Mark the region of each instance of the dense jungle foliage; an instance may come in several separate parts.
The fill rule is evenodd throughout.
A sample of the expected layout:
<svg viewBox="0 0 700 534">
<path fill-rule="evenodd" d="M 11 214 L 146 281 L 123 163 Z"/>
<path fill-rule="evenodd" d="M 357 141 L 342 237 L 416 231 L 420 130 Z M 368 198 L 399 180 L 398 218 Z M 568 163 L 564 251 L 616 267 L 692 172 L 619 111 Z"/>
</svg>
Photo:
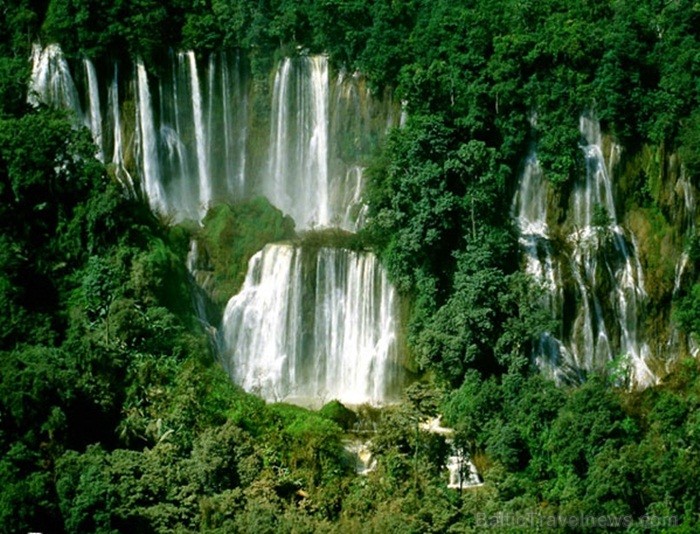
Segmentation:
<svg viewBox="0 0 700 534">
<path fill-rule="evenodd" d="M 622 362 L 574 387 L 558 387 L 538 374 L 529 363 L 530 345 L 550 320 L 539 308 L 530 283 L 518 272 L 517 238 L 508 217 L 512 188 L 524 156 L 533 142 L 549 179 L 565 189 L 580 165 L 578 115 L 593 106 L 605 129 L 632 151 L 646 144 L 679 153 L 696 184 L 700 174 L 700 5 L 694 0 L 401 1 L 387 0 L 165 0 L 3 0 L 0 9 L 0 529 L 5 532 L 450 532 L 479 531 L 485 526 L 556 526 L 563 531 L 583 529 L 585 518 L 606 518 L 639 533 L 665 526 L 668 531 L 695 532 L 700 526 L 700 366 L 696 360 L 680 361 L 662 385 L 631 393 L 624 386 Z M 364 71 L 376 88 L 390 87 L 407 103 L 408 123 L 391 134 L 374 161 L 368 198 L 372 219 L 364 237 L 380 254 L 399 290 L 412 298 L 409 345 L 426 378 L 408 388 L 403 403 L 380 411 L 360 410 L 377 427 L 371 443 L 378 466 L 361 477 L 342 447 L 354 417 L 334 403 L 317 412 L 281 404 L 267 404 L 233 386 L 217 362 L 193 310 L 193 295 L 184 264 L 189 237 L 184 229 L 164 226 L 139 199 L 128 198 L 93 155 L 89 133 L 73 129 L 65 114 L 25 104 L 31 43 L 57 41 L 73 57 L 142 57 L 153 66 L 168 47 L 207 51 L 230 47 L 244 49 L 262 80 L 278 55 L 302 49 L 327 52 L 335 66 Z M 474 459 L 485 485 L 462 492 L 446 488 L 445 438 L 419 430 L 418 422 L 439 412 L 456 431 L 456 443 Z M 679 324 L 700 335 L 700 284 L 675 304 Z M 226 208 L 228 218 L 260 208 Z M 690 261 L 700 262 L 694 241 Z"/>
</svg>

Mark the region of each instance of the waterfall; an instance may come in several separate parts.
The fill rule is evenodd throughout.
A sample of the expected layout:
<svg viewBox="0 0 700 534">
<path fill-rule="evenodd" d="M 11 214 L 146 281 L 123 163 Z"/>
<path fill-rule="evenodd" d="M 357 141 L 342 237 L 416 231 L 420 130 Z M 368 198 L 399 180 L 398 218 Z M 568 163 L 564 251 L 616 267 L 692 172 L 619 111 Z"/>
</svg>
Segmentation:
<svg viewBox="0 0 700 534">
<path fill-rule="evenodd" d="M 345 190 L 342 205 L 346 206 L 341 223 L 341 227 L 350 230 L 356 230 L 364 224 L 367 211 L 367 205 L 363 201 L 362 196 L 364 184 L 364 168 L 357 166 L 353 166 L 348 169 L 344 180 Z M 340 196 L 344 193 L 339 191 L 336 195 Z"/>
<path fill-rule="evenodd" d="M 302 341 L 298 324 L 301 318 L 301 256 L 292 246 L 269 246 L 250 260 L 247 276 L 242 291 L 230 300 L 225 309 L 223 323 L 224 342 L 231 347 L 230 370 L 234 380 L 247 390 L 256 392 L 269 399 L 279 400 L 287 396 L 296 381 L 297 363 L 300 359 Z"/>
<path fill-rule="evenodd" d="M 520 231 L 520 243 L 526 259 L 526 271 L 543 285 L 548 292 L 547 307 L 555 316 L 565 320 L 564 309 L 577 310 L 562 333 L 543 333 L 535 357 L 539 365 L 546 368 L 558 378 L 572 377 L 572 372 L 602 370 L 616 356 L 626 357 L 630 379 L 637 385 L 646 385 L 656 380 L 646 364 L 651 355 L 648 344 L 640 337 L 640 317 L 646 298 L 642 268 L 636 253 L 637 248 L 634 235 L 628 236 L 617 221 L 611 175 L 612 167 L 620 148 L 611 143 L 608 161 L 604 157 L 602 137 L 598 120 L 585 114 L 580 120 L 580 129 L 583 141 L 582 149 L 586 172 L 574 183 L 567 226 L 573 228 L 568 237 L 568 261 L 560 264 L 555 260 L 547 223 L 547 186 L 534 156 L 528 158 L 514 202 L 514 212 Z M 561 271 L 566 271 L 573 283 L 575 302 L 566 303 Z"/>
<path fill-rule="evenodd" d="M 326 369 L 324 374 L 322 366 L 317 366 L 319 384 L 323 382 L 325 373 L 325 384 L 322 389 L 355 404 L 367 401 L 382 401 L 388 396 L 389 367 L 396 359 L 396 297 L 383 270 L 374 255 L 354 253 L 341 249 L 326 249 L 318 251 L 316 270 L 315 335 L 316 362 L 325 362 Z"/>
<path fill-rule="evenodd" d="M 362 142 L 362 132 L 370 129 L 372 110 L 361 102 L 372 101 L 368 88 L 363 86 L 361 77 L 357 72 L 350 78 L 342 70 L 338 75 L 334 85 L 331 89 L 333 104 L 332 114 L 330 118 L 332 134 L 331 144 L 337 149 L 329 157 L 341 162 L 346 159 L 342 153 L 342 146 L 353 146 L 358 152 L 362 152 L 364 148 L 356 146 Z M 342 228 L 356 232 L 365 222 L 367 207 L 362 198 L 364 186 L 364 166 L 357 164 L 347 166 L 329 161 L 329 167 L 339 167 L 334 171 L 328 171 L 334 175 L 329 178 L 328 194 L 332 205 L 337 205 L 341 210 L 333 219 Z M 386 120 L 392 120 L 389 114 Z"/>
<path fill-rule="evenodd" d="M 687 235 L 695 236 L 696 227 L 695 222 L 696 204 L 695 197 L 692 185 L 685 175 L 685 168 L 681 166 L 681 175 L 677 183 L 677 188 L 680 188 L 683 196 L 684 216 L 683 218 L 684 230 Z M 680 291 L 683 280 L 683 276 L 689 264 L 690 260 L 688 253 L 684 250 L 676 265 L 673 291 L 674 297 Z"/>
<path fill-rule="evenodd" d="M 99 89 L 96 71 L 93 63 L 88 58 L 84 58 L 83 62 L 88 83 L 88 91 L 89 103 L 88 101 L 89 114 L 86 118 L 86 122 L 92 134 L 93 140 L 98 149 L 97 156 L 100 161 L 104 161 L 104 155 L 102 141 L 102 120 L 100 106 Z"/>
<path fill-rule="evenodd" d="M 442 426 L 441 419 L 441 415 L 425 420 L 419 423 L 420 430 L 434 434 L 444 436 L 446 444 L 450 446 L 450 454 L 447 458 L 445 467 L 449 475 L 447 487 L 453 489 L 457 489 L 461 490 L 481 486 L 483 483 L 476 467 L 469 457 L 462 448 L 457 446 L 454 441 L 454 429 Z"/>
<path fill-rule="evenodd" d="M 581 298 L 587 301 L 583 308 L 583 334 L 585 342 L 583 347 L 575 347 L 573 351 L 578 363 L 589 369 L 602 368 L 613 356 L 624 355 L 630 360 L 632 380 L 641 386 L 655 380 L 646 363 L 650 356 L 649 346 L 640 339 L 639 330 L 640 313 L 646 297 L 642 270 L 635 252 L 636 245 L 630 250 L 623 230 L 617 221 L 613 195 L 610 169 L 603 156 L 603 145 L 599 122 L 593 118 L 583 115 L 580 120 L 580 130 L 587 144 L 582 147 L 585 156 L 586 170 L 585 182 L 578 182 L 575 186 L 573 197 L 575 231 L 571 237 L 574 247 L 571 267 L 578 284 Z M 601 287 L 598 278 L 608 273 L 611 290 L 605 295 L 607 302 L 611 303 L 619 332 L 619 343 L 615 343 L 619 353 L 613 353 L 602 304 L 597 290 Z M 607 255 L 603 252 L 608 236 L 612 239 L 612 248 Z M 615 154 L 616 148 L 611 144 L 611 154 Z"/>
<path fill-rule="evenodd" d="M 197 160 L 198 164 L 199 188 L 199 196 L 200 212 L 203 217 L 212 199 L 211 184 L 208 167 L 205 133 L 202 112 L 202 98 L 195 54 L 191 51 L 186 54 L 189 66 L 189 76 L 191 85 L 192 103 L 193 112 Z"/>
<path fill-rule="evenodd" d="M 234 73 L 228 68 L 228 62 L 224 61 L 222 65 L 221 89 L 223 110 L 226 171 L 229 194 L 240 197 L 245 193 L 246 175 L 246 149 L 248 130 L 248 94 L 244 90 L 240 75 L 239 59 L 236 55 Z M 232 120 L 231 100 L 227 95 L 231 87 L 235 88 L 234 101 L 237 105 L 238 120 Z M 237 122 L 243 127 L 234 128 Z M 237 166 L 232 164 L 237 161 Z"/>
<path fill-rule="evenodd" d="M 143 62 L 139 59 L 136 66 L 137 72 L 137 122 L 139 126 L 137 131 L 140 143 L 140 150 L 142 169 L 142 187 L 154 212 L 167 213 L 167 206 L 161 180 L 151 99 L 147 75 Z"/>
<path fill-rule="evenodd" d="M 72 77 L 68 63 L 64 57 L 61 48 L 56 44 L 52 44 L 42 49 L 40 45 L 34 44 L 32 50 L 32 70 L 27 101 L 34 106 L 38 106 L 40 103 L 53 105 L 73 112 L 76 123 L 83 123 L 84 121 L 79 95 Z"/>
<path fill-rule="evenodd" d="M 545 293 L 543 305 L 554 318 L 561 317 L 563 310 L 563 294 L 560 267 L 555 258 L 551 244 L 547 219 L 548 183 L 544 177 L 534 150 L 526 160 L 519 187 L 514 197 L 513 212 L 520 232 L 519 243 L 526 259 L 525 271 L 535 280 L 540 283 Z M 538 342 L 534 356 L 539 367 L 547 370 L 551 375 L 563 380 L 573 372 L 565 367 L 570 356 L 567 349 L 558 339 L 562 335 L 543 331 Z"/>
<path fill-rule="evenodd" d="M 69 63 L 57 45 L 35 46 L 32 53 L 32 76 L 28 101 L 73 109 L 77 126 L 88 126 L 102 157 L 110 157 L 116 176 L 129 191 L 141 190 L 152 210 L 174 222 L 190 219 L 201 222 L 210 206 L 264 194 L 277 207 L 294 218 L 298 228 L 333 227 L 354 231 L 362 224 L 367 209 L 362 197 L 366 160 L 400 113 L 388 98 L 385 102 L 373 98 L 362 76 L 341 74 L 331 79 L 327 57 L 303 55 L 279 61 L 270 91 L 260 90 L 250 74 L 249 65 L 236 54 L 221 52 L 200 59 L 191 51 L 171 52 L 168 63 L 150 76 L 144 61 L 136 60 L 131 71 L 114 64 L 112 79 L 103 87 L 98 74 L 108 70 L 85 59 L 76 65 L 86 73 L 74 84 Z M 229 301 L 217 341 L 233 380 L 269 399 L 302 399 L 306 402 L 335 397 L 351 403 L 386 402 L 396 397 L 399 380 L 397 329 L 397 296 L 374 255 L 335 249 L 270 245 L 252 258 L 243 290 Z M 198 283 L 206 276 L 197 269 L 192 278 Z M 201 314 L 206 314 L 205 299 L 196 303 Z M 99 95 L 107 95 L 107 105 L 102 109 Z M 190 268 L 199 250 L 190 250 Z M 86 102 L 87 116 L 82 113 L 80 102 Z"/>
<path fill-rule="evenodd" d="M 231 136 L 231 129 L 243 127 L 235 121 L 227 107 L 231 91 L 235 96 L 237 87 L 218 86 L 212 82 L 228 69 L 227 56 L 211 56 L 201 77 L 195 54 L 191 51 L 174 54 L 171 59 L 170 75 L 159 83 L 160 105 L 160 122 L 158 136 L 164 173 L 167 178 L 165 186 L 167 198 L 168 213 L 176 220 L 188 219 L 201 220 L 213 203 L 222 183 L 227 181 L 227 175 L 235 173 L 238 162 L 230 151 L 220 151 L 221 142 L 227 143 Z M 242 199 L 242 187 L 220 200 L 233 201 Z M 222 105 L 224 116 L 222 120 Z"/>
<path fill-rule="evenodd" d="M 97 149 L 96 156 L 102 161 L 104 160 L 103 145 L 102 139 L 103 131 L 97 75 L 93 63 L 87 58 L 83 59 L 83 65 L 87 82 L 87 113 L 83 114 L 80 95 L 71 74 L 69 65 L 58 45 L 52 44 L 42 49 L 38 44 L 34 44 L 32 50 L 32 70 L 27 101 L 34 106 L 44 103 L 71 111 L 76 125 L 85 125 L 90 131 Z"/>
<path fill-rule="evenodd" d="M 355 466 L 355 472 L 359 475 L 367 475 L 376 469 L 377 465 L 377 460 L 372 455 L 370 445 L 371 441 L 365 441 L 356 439 L 346 441 L 344 447 L 354 462 Z"/>
<path fill-rule="evenodd" d="M 397 296 L 374 255 L 324 247 L 314 252 L 290 245 L 267 245 L 251 259 L 243 289 L 228 302 L 224 315 L 223 330 L 224 343 L 228 348 L 227 361 L 234 380 L 247 390 L 254 391 L 271 400 L 291 399 L 300 402 L 336 399 L 353 404 L 386 402 L 395 396 L 397 383 Z"/>
<path fill-rule="evenodd" d="M 269 174 L 263 185 L 263 192 L 274 204 L 293 217 L 299 227 L 330 226 L 332 215 L 328 187 L 328 121 L 329 87 L 327 59 L 321 56 L 284 59 L 274 80 L 272 107 L 272 124 L 270 136 L 270 157 Z"/>
<path fill-rule="evenodd" d="M 306 161 L 305 170 L 307 174 L 315 177 L 316 193 L 320 199 L 318 210 L 318 223 L 323 226 L 330 222 L 328 182 L 328 72 L 327 58 L 321 56 L 316 56 L 311 59 L 312 68 L 311 73 L 311 106 L 313 119 L 311 123 L 310 154 Z"/>
<path fill-rule="evenodd" d="M 517 211 L 516 219 L 520 230 L 520 242 L 526 253 L 527 264 L 526 272 L 539 280 L 550 290 L 555 290 L 559 287 L 558 276 L 554 264 L 554 260 L 549 240 L 549 229 L 547 223 L 547 198 L 548 188 L 535 153 L 527 159 L 519 189 L 515 198 L 514 205 Z"/>
<path fill-rule="evenodd" d="M 452 454 L 448 458 L 446 467 L 449 473 L 449 478 L 447 487 L 453 489 L 464 489 L 482 486 L 483 483 L 477 470 L 473 462 L 458 451 L 453 448 Z"/>
<path fill-rule="evenodd" d="M 33 68 L 27 100 L 35 105 L 42 103 L 72 110 L 77 124 L 89 127 L 101 158 L 110 158 L 130 190 L 132 177 L 137 179 L 152 208 L 176 222 L 187 219 L 202 220 L 207 208 L 217 203 L 232 202 L 262 194 L 295 220 L 298 228 L 339 227 L 354 232 L 361 224 L 365 209 L 362 197 L 366 160 L 399 114 L 389 97 L 381 100 L 372 97 L 363 76 L 340 74 L 331 80 L 326 56 L 304 56 L 282 59 L 277 66 L 270 94 L 259 90 L 251 81 L 248 64 L 236 53 L 216 52 L 199 59 L 191 50 L 170 54 L 170 68 L 161 69 L 157 76 L 149 76 L 142 61 L 135 61 L 132 80 L 117 78 L 117 63 L 113 66 L 114 78 L 102 86 L 95 64 L 85 58 L 79 65 L 84 73 L 74 84 L 70 65 L 57 44 L 45 46 L 34 45 L 31 58 Z M 135 123 L 122 119 L 133 114 L 132 104 L 136 105 Z M 99 95 L 107 95 L 107 106 L 102 108 Z"/>
<path fill-rule="evenodd" d="M 273 106 L 273 111 L 271 125 L 271 139 L 270 168 L 268 180 L 272 180 L 265 188 L 269 190 L 268 197 L 274 204 L 279 205 L 280 199 L 284 200 L 283 196 L 285 191 L 283 180 L 284 166 L 288 159 L 286 151 L 287 147 L 285 136 L 286 114 L 285 116 L 286 106 L 279 104 L 286 102 L 287 98 L 286 92 L 289 87 L 288 79 L 292 64 L 291 59 L 286 58 L 276 73 L 274 82 L 273 101 L 278 104 Z"/>
<path fill-rule="evenodd" d="M 685 173 L 685 168 L 681 165 L 679 178 L 675 186 L 676 194 L 683 198 L 683 211 L 680 220 L 680 225 L 685 236 L 696 237 L 696 225 L 695 221 L 696 209 L 696 200 L 693 186 Z M 666 344 L 666 348 L 671 357 L 666 359 L 665 366 L 667 371 L 671 371 L 678 359 L 677 355 L 687 354 L 697 358 L 699 353 L 697 339 L 693 333 L 687 334 L 682 333 L 673 321 L 670 334 Z M 688 281 L 686 274 L 692 264 L 690 256 L 685 246 L 675 266 L 673 293 L 672 294 L 674 299 L 681 296 L 684 286 Z"/>
<path fill-rule="evenodd" d="M 113 148 L 112 163 L 114 166 L 116 176 L 128 191 L 133 194 L 135 191 L 133 178 L 127 169 L 124 160 L 124 145 L 123 140 L 121 115 L 119 105 L 118 68 L 115 63 L 114 70 L 114 74 L 108 92 L 108 103 L 112 122 Z"/>
</svg>

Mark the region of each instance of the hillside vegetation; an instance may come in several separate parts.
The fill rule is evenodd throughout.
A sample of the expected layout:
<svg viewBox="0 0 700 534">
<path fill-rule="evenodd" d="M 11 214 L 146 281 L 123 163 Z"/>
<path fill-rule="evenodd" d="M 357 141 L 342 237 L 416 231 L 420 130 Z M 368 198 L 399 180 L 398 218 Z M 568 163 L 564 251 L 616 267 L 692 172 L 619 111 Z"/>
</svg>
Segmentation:
<svg viewBox="0 0 700 534">
<path fill-rule="evenodd" d="M 639 533 L 665 526 L 668 531 L 696 532 L 700 524 L 700 367 L 694 358 L 676 362 L 662 384 L 639 392 L 627 389 L 623 356 L 579 385 L 559 387 L 539 374 L 530 361 L 532 345 L 552 321 L 536 299 L 539 289 L 520 271 L 517 235 L 510 218 L 512 194 L 523 159 L 534 142 L 547 178 L 564 192 L 580 168 L 578 116 L 593 108 L 605 129 L 634 157 L 650 151 L 660 172 L 627 175 L 628 191 L 639 194 L 627 209 L 643 209 L 655 228 L 666 229 L 674 220 L 655 181 L 665 179 L 665 157 L 676 153 L 694 185 L 700 178 L 700 4 L 693 0 L 588 1 L 306 0 L 300 1 L 6 0 L 0 16 L 0 532 L 401 532 L 468 532 L 488 526 L 557 528 L 564 531 L 616 525 Z M 201 51 L 240 47 L 250 60 L 259 83 L 265 83 L 276 58 L 299 49 L 328 53 L 336 68 L 361 69 L 378 91 L 388 86 L 405 102 L 409 120 L 379 147 L 370 170 L 370 220 L 361 242 L 377 251 L 399 291 L 410 298 L 408 343 L 424 377 L 406 390 L 403 403 L 380 410 L 360 409 L 358 414 L 377 425 L 371 444 L 378 466 L 361 477 L 342 445 L 353 418 L 335 404 L 317 412 L 282 404 L 267 404 L 235 387 L 221 368 L 194 311 L 193 292 L 185 265 L 190 235 L 186 229 L 168 226 L 151 214 L 144 200 L 129 197 L 95 158 L 89 132 L 75 129 L 65 113 L 26 105 L 30 49 L 33 41 L 58 42 L 69 55 L 121 59 L 140 56 L 154 69 L 169 47 Z M 485 485 L 461 492 L 446 488 L 446 440 L 419 429 L 418 422 L 439 413 L 454 430 L 457 445 L 473 459 Z M 255 205 L 218 208 L 208 219 L 217 223 L 199 238 L 214 241 L 231 223 L 243 253 L 211 258 L 238 273 L 254 239 L 243 217 L 267 204 L 259 199 Z M 673 298 L 651 303 L 674 317 L 685 334 L 700 333 L 700 285 L 692 282 Z M 270 212 L 270 234 L 286 238 L 290 231 L 280 214 Z M 687 249 L 694 273 L 700 272 L 697 238 L 689 236 Z"/>
</svg>

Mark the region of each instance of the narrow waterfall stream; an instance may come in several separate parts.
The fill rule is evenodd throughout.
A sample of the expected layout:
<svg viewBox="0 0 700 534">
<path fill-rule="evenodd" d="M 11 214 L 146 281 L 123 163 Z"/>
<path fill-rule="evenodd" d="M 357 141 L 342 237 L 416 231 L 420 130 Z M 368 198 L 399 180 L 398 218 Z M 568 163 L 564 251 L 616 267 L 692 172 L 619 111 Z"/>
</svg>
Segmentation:
<svg viewBox="0 0 700 534">
<path fill-rule="evenodd" d="M 676 186 L 682 190 L 684 212 L 683 216 L 684 230 L 688 235 L 695 235 L 696 229 L 695 219 L 696 209 L 696 201 L 692 185 L 685 175 L 685 169 L 681 168 L 681 176 Z M 688 252 L 684 250 L 676 265 L 674 280 L 674 295 L 676 295 L 680 290 L 684 275 L 689 264 L 690 260 Z"/>
<path fill-rule="evenodd" d="M 108 107 L 109 115 L 112 125 L 112 137 L 113 143 L 112 158 L 111 162 L 115 170 L 116 177 L 131 194 L 135 194 L 135 185 L 134 180 L 130 173 L 127 169 L 125 163 L 125 152 L 122 129 L 122 124 L 121 111 L 119 105 L 118 67 L 115 64 L 113 77 L 108 90 Z"/>
<path fill-rule="evenodd" d="M 555 318 L 561 317 L 563 310 L 563 285 L 561 279 L 561 268 L 555 256 L 550 239 L 550 231 L 547 221 L 547 207 L 549 192 L 549 185 L 544 176 L 537 157 L 533 151 L 526 160 L 520 183 L 513 202 L 513 211 L 520 233 L 519 242 L 525 258 L 525 271 L 542 285 L 545 292 L 543 304 Z M 568 350 L 560 341 L 561 333 L 543 332 L 540 337 L 535 356 L 538 366 L 559 379 L 564 379 L 569 375 L 576 374 L 575 370 L 568 368 L 565 363 L 570 357 Z"/>
<path fill-rule="evenodd" d="M 102 146 L 102 118 L 100 106 L 99 88 L 98 83 L 97 76 L 94 65 L 91 61 L 84 59 L 83 62 L 86 74 L 88 85 L 88 89 L 89 103 L 88 101 L 89 114 L 86 118 L 86 122 L 92 134 L 93 140 L 98 149 L 97 156 L 100 161 L 104 161 L 104 154 Z"/>
<path fill-rule="evenodd" d="M 138 125 L 137 134 L 139 141 L 138 148 L 140 152 L 141 174 L 144 190 L 150 205 L 155 212 L 164 212 L 168 209 L 162 184 L 156 134 L 152 106 L 152 102 L 146 70 L 142 61 L 138 61 L 136 66 L 137 72 L 137 121 Z"/>
</svg>

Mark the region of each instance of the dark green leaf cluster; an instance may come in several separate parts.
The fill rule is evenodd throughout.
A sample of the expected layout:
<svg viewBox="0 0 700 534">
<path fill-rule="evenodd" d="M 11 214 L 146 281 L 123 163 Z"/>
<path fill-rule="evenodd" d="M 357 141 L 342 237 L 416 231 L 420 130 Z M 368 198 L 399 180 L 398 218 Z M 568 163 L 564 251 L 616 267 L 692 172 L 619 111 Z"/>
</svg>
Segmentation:
<svg viewBox="0 0 700 534">
<path fill-rule="evenodd" d="M 671 379 L 667 386 L 633 394 L 611 389 L 609 382 L 594 376 L 579 388 L 563 389 L 538 376 L 526 378 L 512 374 L 484 380 L 471 373 L 460 388 L 449 395 L 445 410 L 449 422 L 456 427 L 456 442 L 468 453 L 498 493 L 489 497 L 500 502 L 490 513 L 505 512 L 517 517 L 608 517 L 627 518 L 627 527 L 644 528 L 644 517 L 669 520 L 668 528 L 686 521 L 688 525 L 697 524 L 696 506 L 700 495 L 696 481 L 700 457 L 686 448 L 694 440 L 696 419 L 693 414 L 697 404 L 698 370 L 696 362 L 688 360 Z"/>
</svg>

